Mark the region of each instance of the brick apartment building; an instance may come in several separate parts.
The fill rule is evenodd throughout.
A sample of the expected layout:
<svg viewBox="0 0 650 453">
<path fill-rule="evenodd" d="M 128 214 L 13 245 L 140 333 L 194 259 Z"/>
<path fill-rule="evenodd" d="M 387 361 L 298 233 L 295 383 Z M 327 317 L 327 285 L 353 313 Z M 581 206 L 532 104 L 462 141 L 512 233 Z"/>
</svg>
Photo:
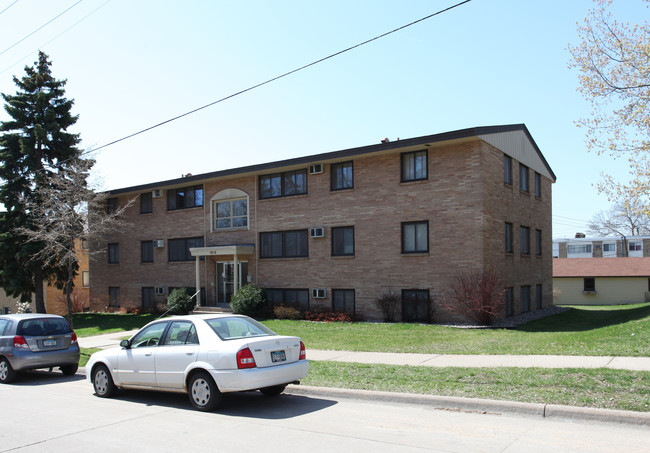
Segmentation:
<svg viewBox="0 0 650 453">
<path fill-rule="evenodd" d="M 401 317 L 406 321 L 428 321 L 428 314 L 421 304 L 446 290 L 453 276 L 466 271 L 495 268 L 507 284 L 505 317 L 552 305 L 551 187 L 556 178 L 524 124 L 469 129 L 366 146 L 124 188 L 110 191 L 109 209 L 135 198 L 136 202 L 126 211 L 131 227 L 94 246 L 106 253 L 94 255 L 90 263 L 91 309 L 163 308 L 170 290 L 177 287 L 201 288 L 201 306 L 226 306 L 234 290 L 249 282 L 266 288 L 271 303 L 295 306 L 303 311 L 331 310 L 353 312 L 359 319 L 382 319 L 374 300 L 389 289 L 402 295 Z M 439 309 L 435 314 L 436 321 L 448 320 L 451 315 Z"/>
</svg>

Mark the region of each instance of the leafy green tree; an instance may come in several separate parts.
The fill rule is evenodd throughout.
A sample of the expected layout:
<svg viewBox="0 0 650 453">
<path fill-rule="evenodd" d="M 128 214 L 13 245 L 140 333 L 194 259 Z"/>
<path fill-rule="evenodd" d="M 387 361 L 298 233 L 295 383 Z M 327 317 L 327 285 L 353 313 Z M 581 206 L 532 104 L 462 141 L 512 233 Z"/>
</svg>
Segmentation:
<svg viewBox="0 0 650 453">
<path fill-rule="evenodd" d="M 50 70 L 51 64 L 46 54 L 39 52 L 38 59 L 32 67 L 26 66 L 23 78 L 12 78 L 18 89 L 14 95 L 2 94 L 5 104 L 4 108 L 11 119 L 0 123 L 0 200 L 5 210 L 0 216 L 0 284 L 8 295 L 28 302 L 35 295 L 36 312 L 45 312 L 43 292 L 43 282 L 47 280 L 63 284 L 66 266 L 59 262 L 46 263 L 38 259 L 32 259 L 45 247 L 41 241 L 28 241 L 26 235 L 17 232 L 22 228 L 35 229 L 35 221 L 26 205 L 27 201 L 38 204 L 40 189 L 50 185 L 52 174 L 65 169 L 70 161 L 82 153 L 77 146 L 81 140 L 78 135 L 66 131 L 76 123 L 78 117 L 70 112 L 74 102 L 65 98 L 65 80 L 58 80 L 53 77 Z"/>
<path fill-rule="evenodd" d="M 590 116 L 577 122 L 586 130 L 586 148 L 598 154 L 606 153 L 618 158 L 628 159 L 630 170 L 630 180 L 622 182 L 605 173 L 598 190 L 605 193 L 611 201 L 623 203 L 625 209 L 630 210 L 633 204 L 638 204 L 638 212 L 649 214 L 650 208 L 650 101 L 650 22 L 632 24 L 618 21 L 612 12 L 613 0 L 594 0 L 595 5 L 578 29 L 581 41 L 578 45 L 569 47 L 574 60 L 569 64 L 579 71 L 579 90 L 592 107 Z M 622 4 L 631 0 L 617 0 Z"/>
</svg>

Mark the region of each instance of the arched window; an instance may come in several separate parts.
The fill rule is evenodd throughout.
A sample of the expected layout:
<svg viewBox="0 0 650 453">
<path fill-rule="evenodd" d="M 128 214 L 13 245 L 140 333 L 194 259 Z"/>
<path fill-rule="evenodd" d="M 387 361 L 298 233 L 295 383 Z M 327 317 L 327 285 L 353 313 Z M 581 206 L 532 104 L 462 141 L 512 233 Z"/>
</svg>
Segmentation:
<svg viewBox="0 0 650 453">
<path fill-rule="evenodd" d="M 213 223 L 213 231 L 219 231 L 237 229 L 248 229 L 249 222 L 248 221 L 248 204 L 249 198 L 247 193 L 238 189 L 226 189 L 219 192 L 211 199 L 211 207 Z"/>
</svg>

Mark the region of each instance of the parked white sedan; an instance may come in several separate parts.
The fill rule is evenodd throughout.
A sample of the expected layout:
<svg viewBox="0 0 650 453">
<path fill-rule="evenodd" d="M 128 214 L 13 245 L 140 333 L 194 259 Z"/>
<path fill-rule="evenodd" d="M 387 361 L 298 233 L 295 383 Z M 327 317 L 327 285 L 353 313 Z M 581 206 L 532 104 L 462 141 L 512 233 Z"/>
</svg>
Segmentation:
<svg viewBox="0 0 650 453">
<path fill-rule="evenodd" d="M 100 397 L 112 397 L 118 388 L 131 389 L 148 389 L 188 393 L 191 404 L 197 409 L 203 411 L 214 410 L 220 401 L 222 393 L 239 391 L 260 390 L 264 395 L 279 395 L 289 383 L 295 383 L 308 375 L 309 363 L 306 359 L 305 346 L 299 337 L 278 335 L 265 326 L 246 316 L 229 314 L 193 315 L 165 318 L 147 324 L 129 340 L 123 340 L 119 347 L 93 353 L 86 366 L 87 379 L 93 384 L 96 395 Z"/>
</svg>

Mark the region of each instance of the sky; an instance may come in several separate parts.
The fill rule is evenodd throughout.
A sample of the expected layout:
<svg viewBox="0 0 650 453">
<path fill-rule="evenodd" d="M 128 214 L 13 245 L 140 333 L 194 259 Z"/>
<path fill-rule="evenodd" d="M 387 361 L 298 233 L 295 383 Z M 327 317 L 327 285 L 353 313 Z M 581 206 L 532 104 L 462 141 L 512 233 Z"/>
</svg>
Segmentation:
<svg viewBox="0 0 650 453">
<path fill-rule="evenodd" d="M 330 0 L 324 1 L 200 0 L 0 0 L 0 93 L 15 94 L 14 76 L 23 77 L 25 66 L 34 64 L 39 48 L 50 56 L 54 78 L 67 80 L 66 97 L 75 100 L 73 111 L 80 118 L 71 131 L 81 135 L 81 147 L 96 159 L 92 180 L 100 189 L 107 190 L 178 178 L 187 173 L 197 174 L 379 143 L 381 139 L 411 138 L 473 127 L 524 123 L 557 177 L 553 190 L 553 238 L 569 237 L 587 230 L 586 223 L 598 212 L 612 205 L 596 188 L 604 170 L 623 181 L 629 176 L 626 161 L 586 152 L 584 133 L 575 122 L 589 116 L 591 108 L 578 92 L 578 71 L 569 68 L 569 44 L 579 44 L 577 27 L 594 3 L 590 0 L 474 0 L 411 26 L 257 88 L 219 102 L 215 102 L 456 4 L 461 0 Z M 650 11 L 641 0 L 614 0 L 614 14 L 623 21 L 644 22 Z M 212 106 L 110 146 L 105 145 L 213 102 Z M 2 109 L 0 121 L 9 119 Z"/>
</svg>

